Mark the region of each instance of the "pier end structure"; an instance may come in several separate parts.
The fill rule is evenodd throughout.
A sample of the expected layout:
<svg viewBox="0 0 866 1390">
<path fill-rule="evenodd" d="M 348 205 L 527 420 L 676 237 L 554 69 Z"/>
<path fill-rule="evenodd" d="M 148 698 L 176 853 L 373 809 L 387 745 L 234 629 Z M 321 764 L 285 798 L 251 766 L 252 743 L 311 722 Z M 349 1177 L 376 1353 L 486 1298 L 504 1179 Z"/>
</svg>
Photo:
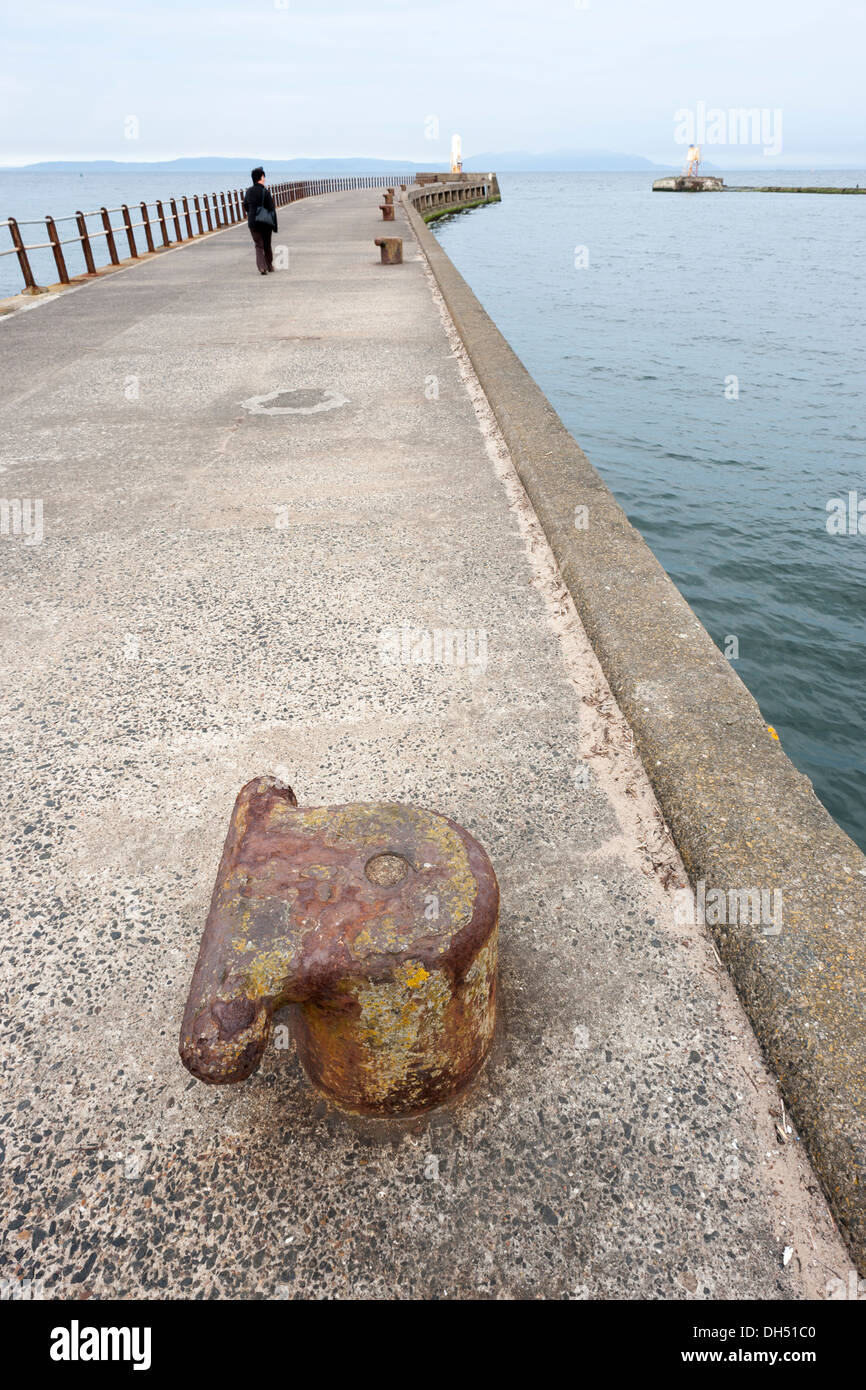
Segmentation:
<svg viewBox="0 0 866 1390">
<path fill-rule="evenodd" d="M 715 192 L 724 191 L 725 187 L 723 179 L 716 176 L 694 175 L 679 175 L 659 178 L 653 182 L 653 191 L 690 192 Z"/>
<path fill-rule="evenodd" d="M 493 172 L 479 174 L 478 173 L 418 174 L 415 182 L 405 193 L 406 199 L 426 224 L 450 215 L 484 205 L 500 202 L 501 196 L 497 175 Z"/>
</svg>

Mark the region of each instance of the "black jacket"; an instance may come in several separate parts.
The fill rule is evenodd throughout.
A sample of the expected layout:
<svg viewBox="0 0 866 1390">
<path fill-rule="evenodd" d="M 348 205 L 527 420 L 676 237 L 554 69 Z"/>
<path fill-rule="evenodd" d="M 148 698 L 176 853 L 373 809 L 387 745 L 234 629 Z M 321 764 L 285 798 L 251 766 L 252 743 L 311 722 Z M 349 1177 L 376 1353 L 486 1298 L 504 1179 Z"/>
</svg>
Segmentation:
<svg viewBox="0 0 866 1390">
<path fill-rule="evenodd" d="M 244 207 L 247 214 L 248 224 L 252 230 L 256 226 L 255 215 L 259 208 L 263 206 L 273 213 L 274 217 L 273 231 L 278 231 L 275 205 L 271 193 L 264 185 L 257 183 L 249 187 L 244 196 Z M 259 228 L 267 231 L 267 227 L 262 228 L 260 223 Z"/>
</svg>

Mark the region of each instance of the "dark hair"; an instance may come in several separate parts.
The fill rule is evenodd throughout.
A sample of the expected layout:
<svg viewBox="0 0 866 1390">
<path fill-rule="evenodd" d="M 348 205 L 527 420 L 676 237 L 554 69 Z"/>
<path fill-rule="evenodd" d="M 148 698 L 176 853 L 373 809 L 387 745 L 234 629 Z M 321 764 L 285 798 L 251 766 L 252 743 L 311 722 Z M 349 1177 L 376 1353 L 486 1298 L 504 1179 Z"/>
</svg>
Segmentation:
<svg viewBox="0 0 866 1390">
<path fill-rule="evenodd" d="M 265 176 L 265 171 L 261 166 L 253 168 L 251 172 L 251 176 L 253 183 L 256 183 Z"/>
</svg>

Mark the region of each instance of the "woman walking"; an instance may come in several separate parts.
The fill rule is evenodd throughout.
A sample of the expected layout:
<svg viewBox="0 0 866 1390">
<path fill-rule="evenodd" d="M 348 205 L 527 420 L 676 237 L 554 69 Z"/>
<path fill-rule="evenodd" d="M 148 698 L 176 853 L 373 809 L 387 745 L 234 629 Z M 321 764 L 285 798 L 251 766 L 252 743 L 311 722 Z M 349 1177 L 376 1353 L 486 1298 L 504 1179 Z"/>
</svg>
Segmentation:
<svg viewBox="0 0 866 1390">
<path fill-rule="evenodd" d="M 244 196 L 244 205 L 251 234 L 255 247 L 257 268 L 263 276 L 274 270 L 271 241 L 273 233 L 278 230 L 276 210 L 272 195 L 265 185 L 265 170 L 258 166 L 251 171 L 253 183 Z"/>
</svg>

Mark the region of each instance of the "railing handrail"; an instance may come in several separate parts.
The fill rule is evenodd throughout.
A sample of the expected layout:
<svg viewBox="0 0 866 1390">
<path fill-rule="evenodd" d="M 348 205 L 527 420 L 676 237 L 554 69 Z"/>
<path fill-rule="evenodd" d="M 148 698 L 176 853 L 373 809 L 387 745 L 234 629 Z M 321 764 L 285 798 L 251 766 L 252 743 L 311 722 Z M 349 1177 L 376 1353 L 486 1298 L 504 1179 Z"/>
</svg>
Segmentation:
<svg viewBox="0 0 866 1390">
<path fill-rule="evenodd" d="M 134 231 L 144 228 L 148 254 L 156 250 L 153 238 L 154 227 L 158 232 L 163 249 L 237 224 L 246 219 L 243 204 L 244 191 L 233 188 L 207 193 L 186 194 L 139 202 L 136 206 L 143 220 L 132 222 L 128 203 L 54 218 L 49 214 L 43 219 L 5 219 L 0 226 L 9 228 L 13 246 L 0 251 L 0 256 L 17 254 L 25 290 L 37 291 L 28 252 L 51 248 L 61 284 L 69 284 L 70 279 L 62 247 L 73 244 L 80 244 L 89 276 L 97 274 L 90 243 L 93 238 L 105 237 L 111 265 L 121 264 L 115 241 L 116 234 L 127 238 L 130 260 L 139 258 Z M 347 175 L 323 179 L 283 181 L 272 184 L 270 190 L 276 206 L 281 207 L 307 197 L 342 191 L 414 183 L 415 175 L 384 174 L 380 175 Z M 47 242 L 26 244 L 19 229 L 31 225 L 44 225 L 49 237 Z M 78 223 L 78 235 L 62 239 L 57 235 L 57 225 L 70 221 Z M 89 229 L 87 218 L 102 217 L 103 228 Z M 116 212 L 122 215 L 121 225 L 113 225 L 111 219 Z M 151 206 L 156 210 L 152 219 L 149 210 Z M 193 232 L 193 218 L 199 230 Z M 171 236 L 169 229 L 172 224 L 175 236 Z"/>
</svg>

